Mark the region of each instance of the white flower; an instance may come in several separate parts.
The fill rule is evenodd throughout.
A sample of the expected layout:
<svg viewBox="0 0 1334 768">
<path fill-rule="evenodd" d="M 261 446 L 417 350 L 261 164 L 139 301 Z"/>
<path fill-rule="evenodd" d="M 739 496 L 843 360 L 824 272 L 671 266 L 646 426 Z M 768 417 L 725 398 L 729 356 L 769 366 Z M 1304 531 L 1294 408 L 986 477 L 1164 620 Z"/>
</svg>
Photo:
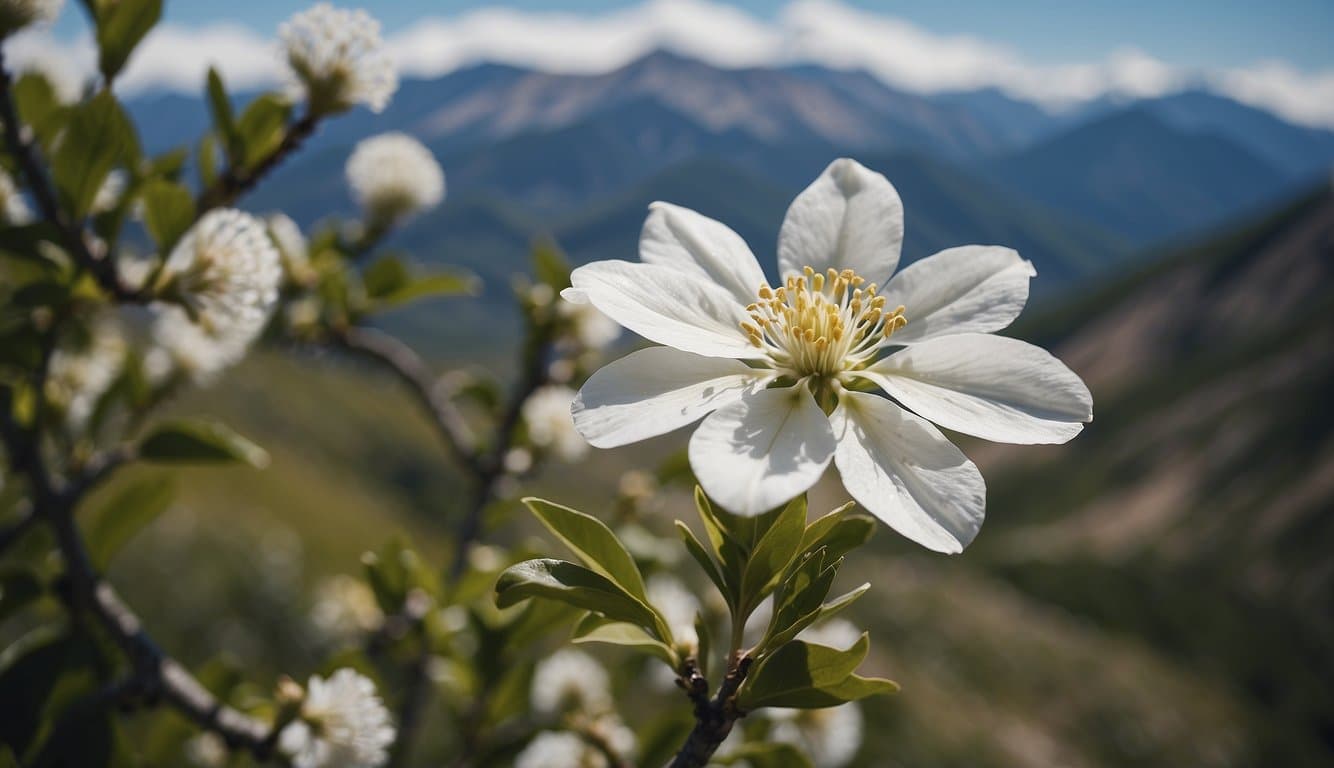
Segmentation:
<svg viewBox="0 0 1334 768">
<path fill-rule="evenodd" d="M 7 34 L 32 24 L 42 24 L 52 22 L 59 16 L 64 4 L 64 0 L 0 0 L 0 34 Z"/>
<path fill-rule="evenodd" d="M 189 739 L 184 746 L 187 759 L 194 765 L 204 768 L 220 768 L 226 764 L 229 754 L 225 743 L 221 737 L 211 732 L 202 732 Z"/>
<path fill-rule="evenodd" d="M 125 191 L 127 184 L 127 175 L 123 170 L 113 169 L 105 177 L 94 197 L 91 207 L 91 212 L 95 214 L 109 211 L 116 207 Z"/>
<path fill-rule="evenodd" d="M 346 178 L 356 200 L 374 225 L 383 225 L 437 205 L 443 200 L 445 192 L 444 174 L 431 151 L 413 137 L 400 132 L 389 132 L 370 137 L 358 143 L 345 165 Z"/>
<path fill-rule="evenodd" d="M 223 209 L 208 212 L 181 238 L 164 264 L 158 284 L 191 309 L 204 329 L 218 337 L 235 335 L 253 340 L 263 329 L 276 303 L 282 274 L 281 259 L 262 222 L 252 215 L 233 209 Z"/>
<path fill-rule="evenodd" d="M 33 217 L 32 212 L 25 199 L 12 178 L 4 169 L 0 167 L 0 217 L 4 217 L 0 223 L 6 223 L 12 225 L 25 225 L 31 222 Z"/>
<path fill-rule="evenodd" d="M 175 371 L 179 371 L 196 385 L 205 386 L 212 383 L 220 373 L 243 359 L 253 339 L 249 333 L 212 333 L 193 321 L 179 306 L 159 307 L 151 329 L 153 345 L 145 356 L 145 368 L 150 382 L 156 386 L 164 381 Z"/>
<path fill-rule="evenodd" d="M 327 680 L 314 675 L 310 678 L 299 718 L 284 729 L 279 740 L 280 749 L 291 757 L 294 768 L 376 768 L 385 764 L 395 733 L 388 711 L 376 693 L 373 682 L 350 668 L 336 670 Z"/>
<path fill-rule="evenodd" d="M 542 731 L 515 757 L 514 768 L 602 768 L 606 765 L 605 758 L 576 734 L 569 732 Z"/>
<path fill-rule="evenodd" d="M 558 307 L 558 313 L 567 320 L 574 341 L 583 348 L 589 350 L 601 350 L 613 342 L 620 336 L 620 326 L 590 304 L 579 304 L 571 302 L 562 302 Z"/>
<path fill-rule="evenodd" d="M 769 717 L 775 721 L 768 735 L 770 741 L 791 744 L 800 748 L 808 755 L 816 768 L 841 768 L 851 762 L 859 750 L 863 739 L 863 718 L 858 704 L 850 702 L 835 707 L 811 710 L 768 709 Z"/>
<path fill-rule="evenodd" d="M 279 212 L 268 215 L 266 222 L 269 233 L 280 255 L 288 280 L 295 283 L 307 283 L 313 275 L 310 260 L 308 243 L 298 225 L 286 214 Z"/>
<path fill-rule="evenodd" d="M 572 649 L 562 649 L 540 662 L 535 669 L 531 685 L 531 705 L 536 712 L 545 715 L 554 715 L 569 709 L 595 714 L 605 712 L 611 708 L 610 683 L 606 670 L 588 654 Z"/>
<path fill-rule="evenodd" d="M 339 575 L 325 581 L 317 590 L 316 600 L 311 612 L 311 621 L 318 631 L 329 639 L 340 642 L 350 641 L 362 634 L 376 629 L 383 620 L 383 614 L 370 587 L 360 580 L 346 575 Z"/>
<path fill-rule="evenodd" d="M 399 84 L 394 64 L 382 45 L 379 23 L 364 11 L 335 8 L 327 3 L 319 3 L 309 9 L 296 14 L 280 26 L 279 33 L 293 77 L 292 90 L 305 97 L 312 113 L 321 114 L 340 112 L 362 103 L 377 114 L 385 108 Z"/>
<path fill-rule="evenodd" d="M 698 646 L 698 637 L 695 627 L 696 616 L 700 609 L 699 599 L 678 579 L 664 574 L 655 574 L 648 579 L 646 587 L 648 601 L 662 613 L 677 643 L 692 648 Z"/>
<path fill-rule="evenodd" d="M 548 385 L 538 389 L 524 402 L 521 414 L 527 427 L 529 438 L 534 445 L 553 450 L 562 460 L 573 461 L 585 456 L 589 445 L 576 429 L 571 414 L 571 406 L 576 393 L 568 387 L 557 385 Z"/>
<path fill-rule="evenodd" d="M 985 485 L 976 467 L 931 423 L 986 439 L 1018 443 L 1061 443 L 1073 438 L 1091 418 L 1092 400 L 1082 380 L 1043 349 L 990 333 L 1008 326 L 1026 302 L 1033 266 L 1009 248 L 969 245 L 940 252 L 895 273 L 904 230 L 900 196 L 885 178 L 846 158 L 833 162 L 790 206 L 779 234 L 780 288 L 771 288 L 745 242 L 725 225 L 684 208 L 653 203 L 639 243 L 643 263 L 599 261 L 574 270 L 567 300 L 591 303 L 623 326 L 665 346 L 640 350 L 596 372 L 584 386 L 574 405 L 575 424 L 592 445 L 613 448 L 704 420 L 689 442 L 689 461 L 703 489 L 722 506 L 742 515 L 758 515 L 809 489 L 833 461 L 853 498 L 901 534 L 937 552 L 959 552 L 975 537 L 984 517 Z"/>
<path fill-rule="evenodd" d="M 123 368 L 128 346 L 119 322 L 111 313 L 103 313 L 90 321 L 86 343 L 57 349 L 50 358 L 46 389 L 47 398 L 53 403 L 63 408 L 67 423 L 75 430 L 82 429 L 92 415 L 98 402 L 111 386 Z"/>
</svg>

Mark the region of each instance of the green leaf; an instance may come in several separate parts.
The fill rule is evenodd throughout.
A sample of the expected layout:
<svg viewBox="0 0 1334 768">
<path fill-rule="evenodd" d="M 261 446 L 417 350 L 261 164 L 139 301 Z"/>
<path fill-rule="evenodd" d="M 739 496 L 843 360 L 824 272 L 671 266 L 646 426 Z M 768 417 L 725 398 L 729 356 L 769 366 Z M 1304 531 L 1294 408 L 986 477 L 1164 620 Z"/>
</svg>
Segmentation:
<svg viewBox="0 0 1334 768">
<path fill-rule="evenodd" d="M 205 187 L 211 187 L 215 182 L 218 174 L 217 163 L 217 147 L 218 141 L 214 133 L 206 133 L 201 139 L 196 152 L 196 164 L 201 185 Z"/>
<path fill-rule="evenodd" d="M 705 572 L 724 598 L 730 608 L 735 609 L 736 597 L 735 589 L 727 581 L 719 565 L 705 549 L 703 545 L 684 522 L 677 520 L 675 524 L 687 550 Z"/>
<path fill-rule="evenodd" d="M 649 607 L 600 574 L 576 564 L 552 559 L 535 559 L 516 564 L 502 573 L 496 585 L 496 602 L 499 607 L 506 608 L 526 599 L 537 597 L 556 601 L 598 613 L 610 619 L 628 622 L 650 630 L 661 638 L 670 636 L 659 628 L 660 620 Z"/>
<path fill-rule="evenodd" d="M 800 566 L 794 569 L 781 586 L 775 597 L 775 609 L 763 644 L 763 648 L 775 648 L 789 641 L 818 617 L 821 604 L 831 588 L 841 560 L 836 561 L 827 567 L 824 565 L 827 552 L 822 548 L 804 559 Z"/>
<path fill-rule="evenodd" d="M 422 298 L 467 295 L 474 295 L 478 292 L 479 282 L 475 276 L 464 271 L 446 272 L 442 271 L 412 279 L 400 287 L 379 297 L 379 304 L 384 307 L 399 306 Z"/>
<path fill-rule="evenodd" d="M 645 629 L 630 623 L 609 620 L 595 613 L 588 613 L 575 627 L 572 637 L 574 643 L 588 643 L 593 642 L 613 644 L 632 648 L 660 659 L 674 670 L 678 668 L 680 661 L 671 646 L 652 637 Z"/>
<path fill-rule="evenodd" d="M 16 108 L 22 122 L 31 128 L 40 145 L 45 149 L 49 149 L 51 141 L 59 131 L 65 110 L 57 99 L 52 84 L 46 76 L 38 72 L 27 72 L 14 83 L 13 94 Z"/>
<path fill-rule="evenodd" d="M 162 8 L 162 0 L 118 0 L 113 4 L 105 7 L 97 23 L 97 37 L 99 48 L 99 68 L 105 80 L 110 82 L 124 66 L 136 46 L 160 19 Z"/>
<path fill-rule="evenodd" d="M 571 550 L 583 564 L 611 580 L 628 593 L 642 601 L 648 602 L 644 580 L 632 556 L 606 525 L 591 515 L 535 497 L 526 497 L 522 501 L 547 529 Z"/>
<path fill-rule="evenodd" d="M 570 275 L 572 268 L 569 260 L 556 243 L 545 239 L 535 244 L 532 250 L 532 254 L 534 275 L 538 281 L 550 286 L 557 293 L 570 286 Z"/>
<path fill-rule="evenodd" d="M 236 124 L 236 135 L 242 149 L 241 156 L 243 166 L 248 167 L 255 165 L 274 151 L 285 138 L 292 105 L 278 94 L 262 94 L 254 99 L 242 114 Z"/>
<path fill-rule="evenodd" d="M 801 750 L 790 744 L 778 742 L 774 743 L 764 742 L 746 742 L 727 752 L 725 756 L 712 758 L 711 762 L 723 765 L 733 765 L 742 764 L 755 768 L 813 768 L 813 763 Z"/>
<path fill-rule="evenodd" d="M 401 537 L 393 536 L 376 552 L 366 552 L 361 559 L 369 583 L 383 612 L 390 615 L 401 612 L 407 600 L 409 593 L 416 589 L 431 591 L 434 579 L 418 554 L 407 546 Z"/>
<path fill-rule="evenodd" d="M 695 490 L 695 501 L 707 536 L 720 565 L 720 569 L 726 583 L 733 586 L 739 599 L 742 571 L 745 564 L 745 552 L 739 543 L 734 539 L 715 512 L 703 490 L 697 486 Z"/>
<path fill-rule="evenodd" d="M 899 686 L 888 680 L 858 677 L 853 672 L 865 657 L 869 648 L 869 637 L 864 633 L 855 645 L 845 651 L 801 641 L 791 641 L 758 663 L 738 692 L 738 705 L 747 711 L 763 707 L 824 708 L 878 693 L 895 691 Z"/>
<path fill-rule="evenodd" d="M 155 179 L 145 184 L 140 194 L 144 205 L 144 225 L 157 244 L 160 253 L 168 253 L 172 247 L 194 222 L 196 209 L 192 193 L 181 184 L 159 179 Z"/>
<path fill-rule="evenodd" d="M 798 552 L 806 526 L 807 503 L 804 494 L 789 502 L 774 519 L 768 530 L 764 532 L 747 561 L 743 576 L 739 603 L 746 609 L 755 606 L 776 587 L 779 580 Z"/>
<path fill-rule="evenodd" d="M 390 294 L 398 290 L 410 282 L 411 278 L 410 272 L 402 258 L 396 255 L 385 255 L 368 266 L 362 274 L 363 284 L 367 295 L 372 298 L 379 298 Z"/>
<path fill-rule="evenodd" d="M 140 151 L 133 126 L 110 91 L 105 90 L 73 109 L 51 163 L 53 179 L 74 216 L 80 219 L 87 213 L 98 191 L 109 172 L 118 165 L 133 167 Z"/>
<path fill-rule="evenodd" d="M 223 149 L 230 161 L 235 163 L 242 154 L 237 135 L 235 119 L 231 101 L 220 74 L 214 67 L 210 67 L 207 78 L 207 98 L 215 132 L 220 137 Z"/>
<path fill-rule="evenodd" d="M 158 427 L 140 444 L 139 453 L 142 459 L 166 463 L 187 462 L 191 463 L 240 461 L 256 468 L 265 468 L 269 462 L 269 456 L 264 449 L 219 422 L 183 421 L 165 424 Z"/>
<path fill-rule="evenodd" d="M 92 561 L 97 569 L 105 570 L 114 556 L 128 541 L 169 507 L 175 491 L 174 483 L 170 477 L 150 477 L 129 484 L 103 505 L 86 530 L 86 537 Z"/>
<path fill-rule="evenodd" d="M 852 502 L 833 511 L 810 524 L 804 533 L 800 551 L 809 552 L 824 546 L 828 551 L 827 559 L 832 562 L 856 548 L 865 544 L 875 532 L 877 525 L 875 519 L 863 514 L 847 514 L 846 511 L 852 507 Z"/>
</svg>

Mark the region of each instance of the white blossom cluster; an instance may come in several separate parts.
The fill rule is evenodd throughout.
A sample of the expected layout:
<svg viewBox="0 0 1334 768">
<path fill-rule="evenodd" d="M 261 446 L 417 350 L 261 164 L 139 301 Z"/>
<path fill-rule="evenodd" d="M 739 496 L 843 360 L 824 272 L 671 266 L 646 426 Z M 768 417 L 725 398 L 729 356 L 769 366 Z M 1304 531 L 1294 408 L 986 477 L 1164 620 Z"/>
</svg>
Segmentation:
<svg viewBox="0 0 1334 768">
<path fill-rule="evenodd" d="M 399 85 L 396 70 L 382 43 L 379 23 L 365 11 L 340 9 L 326 3 L 319 3 L 307 10 L 299 13 L 280 26 L 279 33 L 293 77 L 292 88 L 294 94 L 305 98 L 313 114 L 339 113 L 361 103 L 377 113 L 384 109 Z"/>
<path fill-rule="evenodd" d="M 389 224 L 439 204 L 445 196 L 445 180 L 443 172 L 431 151 L 415 138 L 400 132 L 386 132 L 359 142 L 345 165 L 346 178 L 355 199 L 365 213 L 372 226 Z"/>
<path fill-rule="evenodd" d="M 32 24 L 39 24 L 52 22 L 58 17 L 64 5 L 64 0 L 0 0 L 0 34 L 7 34 Z"/>
<path fill-rule="evenodd" d="M 313 625 L 321 635 L 335 642 L 347 642 L 378 627 L 383 619 L 383 614 L 370 587 L 361 580 L 341 574 L 326 581 L 319 587 L 310 617 Z"/>
<path fill-rule="evenodd" d="M 609 678 L 606 671 L 597 661 L 584 652 L 566 648 L 558 651 L 538 664 L 531 683 L 531 705 L 536 713 L 549 716 L 572 710 L 599 715 L 612 707 Z"/>
<path fill-rule="evenodd" d="M 570 408 L 576 393 L 568 387 L 557 385 L 548 385 L 538 389 L 524 402 L 521 414 L 527 427 L 529 439 L 535 446 L 549 449 L 566 462 L 580 459 L 587 453 L 589 445 L 575 428 Z"/>
<path fill-rule="evenodd" d="M 268 231 L 280 255 L 287 278 L 291 283 L 304 284 L 312 280 L 313 270 L 310 262 L 309 245 L 297 223 L 284 213 L 278 212 L 269 215 L 266 220 Z"/>
<path fill-rule="evenodd" d="M 699 639 L 695 626 L 696 617 L 701 607 L 698 598 L 679 580 L 672 576 L 659 573 L 651 576 L 645 586 L 649 603 L 657 608 L 664 616 L 677 644 L 693 649 L 698 646 Z"/>
<path fill-rule="evenodd" d="M 378 768 L 388 761 L 388 750 L 396 735 L 388 710 L 379 697 L 371 680 L 348 667 L 335 671 L 327 680 L 316 675 L 310 678 L 299 718 L 284 728 L 279 739 L 280 749 L 290 757 L 295 768 Z"/>
<path fill-rule="evenodd" d="M 815 768 L 843 768 L 857 755 L 863 740 L 863 716 L 857 703 L 851 702 L 834 707 L 810 710 L 772 709 L 767 712 L 773 723 L 767 738 L 774 742 L 791 744 L 802 750 L 811 760 Z"/>
<path fill-rule="evenodd" d="M 617 339 L 621 332 L 620 326 L 590 304 L 579 304 L 563 301 L 557 307 L 558 313 L 567 320 L 574 341 L 585 350 L 602 350 Z"/>
<path fill-rule="evenodd" d="M 190 309 L 188 313 L 175 306 L 161 309 L 153 327 L 154 343 L 163 351 L 153 356 L 155 360 L 165 360 L 198 383 L 207 383 L 220 371 L 238 362 L 263 330 L 276 303 L 282 274 L 281 259 L 262 222 L 248 214 L 228 208 L 207 213 L 179 242 L 163 266 L 158 282 L 159 289 Z"/>
<path fill-rule="evenodd" d="M 51 403 L 63 409 L 67 423 L 74 430 L 82 429 L 92 415 L 99 400 L 112 385 L 124 367 L 128 346 L 119 322 L 112 313 L 104 313 L 93 319 L 89 326 L 86 344 L 59 348 L 51 356 L 46 384 L 46 396 Z"/>
<path fill-rule="evenodd" d="M 0 168 L 0 223 L 12 225 L 24 225 L 32 222 L 32 212 L 25 199 L 12 178 L 6 171 Z"/>
</svg>

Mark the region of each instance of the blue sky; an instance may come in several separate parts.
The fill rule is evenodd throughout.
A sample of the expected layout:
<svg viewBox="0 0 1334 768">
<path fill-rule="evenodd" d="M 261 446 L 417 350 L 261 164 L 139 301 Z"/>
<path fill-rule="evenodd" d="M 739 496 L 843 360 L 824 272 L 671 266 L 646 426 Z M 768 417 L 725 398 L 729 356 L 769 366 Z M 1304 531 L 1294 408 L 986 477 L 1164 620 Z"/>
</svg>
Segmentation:
<svg viewBox="0 0 1334 768">
<path fill-rule="evenodd" d="M 972 36 L 1018 48 L 1034 61 L 1048 63 L 1078 61 L 1131 45 L 1173 65 L 1207 67 L 1243 65 L 1264 59 L 1280 59 L 1305 69 L 1334 68 L 1334 0 L 1291 0 L 1263 3 L 1252 0 L 967 0 L 900 0 L 896 1 L 848 0 L 848 4 L 905 19 L 937 34 Z M 520 0 L 490 4 L 473 0 L 400 0 L 393 2 L 363 2 L 391 32 L 406 28 L 422 16 L 450 16 L 491 4 L 536 11 L 602 12 L 637 4 L 626 0 L 567 0 L 563 2 Z M 283 19 L 310 4 L 310 0 L 228 0 L 224 2 L 168 0 L 166 19 L 191 26 L 226 20 L 240 22 L 260 32 L 269 32 Z M 762 18 L 775 16 L 782 3 L 734 0 L 728 3 Z M 71 2 L 58 32 L 71 35 L 82 23 Z"/>
</svg>

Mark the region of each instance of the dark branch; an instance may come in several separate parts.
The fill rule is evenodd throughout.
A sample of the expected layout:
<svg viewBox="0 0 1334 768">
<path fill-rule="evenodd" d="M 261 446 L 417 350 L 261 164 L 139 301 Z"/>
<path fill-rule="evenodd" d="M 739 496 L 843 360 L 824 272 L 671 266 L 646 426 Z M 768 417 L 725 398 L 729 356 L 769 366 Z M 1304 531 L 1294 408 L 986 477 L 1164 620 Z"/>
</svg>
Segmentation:
<svg viewBox="0 0 1334 768">
<path fill-rule="evenodd" d="M 683 745 L 668 768 L 704 768 L 720 744 L 727 738 L 736 720 L 745 715 L 736 705 L 735 696 L 746 676 L 751 664 L 751 658 L 734 656 L 728 672 L 713 699 L 707 699 L 707 683 L 695 672 L 688 677 L 683 675 L 681 685 L 685 688 L 695 706 L 696 723 Z"/>
<path fill-rule="evenodd" d="M 28 187 L 43 217 L 58 230 L 63 245 L 79 265 L 93 275 L 100 286 L 120 301 L 142 303 L 152 298 L 149 294 L 128 287 L 121 283 L 113 259 L 96 257 L 89 248 L 80 224 L 70 218 L 60 204 L 51 181 L 44 170 L 39 150 L 31 140 L 23 135 L 23 129 L 12 95 L 13 82 L 0 49 L 0 119 L 3 123 L 6 146 L 19 164 Z"/>
<path fill-rule="evenodd" d="M 230 165 L 222 171 L 212 185 L 201 194 L 197 207 L 197 215 L 201 216 L 209 210 L 231 204 L 248 192 L 263 178 L 299 148 L 314 132 L 318 124 L 318 117 L 308 112 L 288 128 L 282 140 L 276 148 L 252 167 L 247 168 Z"/>
<path fill-rule="evenodd" d="M 431 416 L 443 441 L 455 460 L 470 470 L 478 471 L 477 440 L 462 414 L 453 403 L 452 394 L 439 380 L 433 371 L 411 347 L 393 336 L 371 328 L 351 328 L 334 332 L 332 339 L 337 346 L 385 366 L 406 386 Z"/>
</svg>

